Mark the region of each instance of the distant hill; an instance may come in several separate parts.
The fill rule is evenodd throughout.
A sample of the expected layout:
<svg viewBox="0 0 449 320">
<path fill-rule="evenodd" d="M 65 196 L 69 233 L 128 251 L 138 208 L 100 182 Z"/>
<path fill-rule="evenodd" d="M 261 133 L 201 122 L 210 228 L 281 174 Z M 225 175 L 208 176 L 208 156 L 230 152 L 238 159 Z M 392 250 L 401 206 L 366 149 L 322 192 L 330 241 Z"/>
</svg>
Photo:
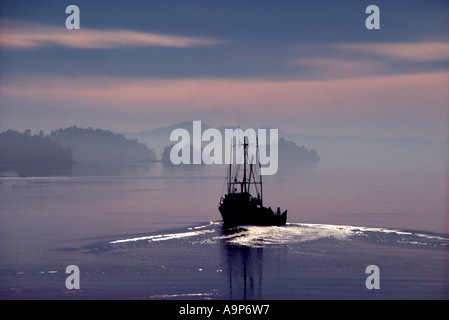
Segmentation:
<svg viewBox="0 0 449 320">
<path fill-rule="evenodd" d="M 175 143 L 170 141 L 170 135 L 172 131 L 179 128 L 182 129 L 186 129 L 190 133 L 192 133 L 192 121 L 185 122 L 173 125 L 145 131 L 133 133 L 126 133 L 125 136 L 130 139 L 135 139 L 152 147 L 160 158 L 162 158 L 162 154 L 166 146 L 171 145 Z M 209 128 L 208 124 L 203 123 L 202 128 L 204 130 Z"/>
<path fill-rule="evenodd" d="M 308 149 L 303 146 L 299 146 L 293 142 L 287 140 L 283 138 L 280 138 L 278 143 L 279 163 L 282 166 L 296 166 L 294 165 L 307 166 L 313 164 L 315 164 L 321 160 L 319 156 L 317 151 L 313 149 Z"/>
<path fill-rule="evenodd" d="M 173 164 L 171 160 L 170 154 L 174 144 L 166 145 L 161 156 L 161 162 L 162 162 L 164 166 L 170 167 L 174 167 L 179 166 L 177 167 L 194 166 L 204 166 L 204 163 L 202 162 L 199 164 L 193 164 L 193 154 L 195 150 L 191 144 L 190 147 L 190 151 L 189 164 L 184 164 L 182 163 L 178 165 Z"/>
<path fill-rule="evenodd" d="M 55 170 L 67 170 L 71 169 L 73 162 L 71 149 L 63 146 L 42 133 L 38 135 L 31 135 L 31 132 L 28 130 L 22 133 L 13 130 L 9 130 L 0 134 L 0 171 L 16 171 L 19 176 L 38 175 L 42 173 L 49 174 Z"/>
<path fill-rule="evenodd" d="M 73 158 L 78 162 L 92 164 L 122 164 L 147 163 L 157 161 L 156 155 L 154 151 L 149 149 L 145 144 L 139 142 L 135 139 L 128 139 L 121 134 L 99 129 L 86 128 L 78 128 L 77 126 L 64 129 L 61 129 L 51 132 L 50 137 L 51 139 L 72 150 Z"/>
<path fill-rule="evenodd" d="M 280 165 L 290 166 L 295 164 L 304 165 L 301 161 L 303 157 L 299 155 L 297 148 L 306 149 L 311 152 L 300 152 L 304 155 L 307 154 L 313 158 L 321 158 L 320 165 L 340 169 L 358 170 L 358 172 L 366 172 L 366 170 L 373 170 L 381 172 L 422 172 L 422 170 L 439 172 L 447 167 L 447 141 L 431 141 L 420 138 L 406 137 L 362 137 L 350 135 L 338 136 L 310 135 L 279 130 L 279 139 L 284 138 L 287 143 L 285 150 L 288 156 L 282 156 L 283 150 L 279 154 Z M 146 131 L 124 134 L 130 138 L 134 138 L 155 148 L 160 158 L 165 147 L 174 143 L 169 141 L 170 133 L 177 128 L 183 128 L 192 133 L 192 120 L 174 125 Z M 210 128 L 206 123 L 202 122 L 202 130 Z M 225 127 L 216 128 L 223 132 Z M 287 142 L 294 142 L 295 146 Z M 228 128 L 236 128 L 230 126 Z"/>
<path fill-rule="evenodd" d="M 179 124 L 131 134 L 129 133 L 125 135 L 128 137 L 133 138 L 156 147 L 159 155 L 163 163 L 169 166 L 171 165 L 170 156 L 171 147 L 178 142 L 170 141 L 170 135 L 173 130 L 178 129 L 184 129 L 189 132 L 191 137 L 193 137 L 193 128 L 192 121 L 179 123 Z M 304 146 L 299 146 L 293 142 L 281 137 L 282 133 L 279 132 L 280 137 L 279 142 L 279 161 L 280 165 L 293 166 L 297 165 L 301 166 L 306 165 L 315 164 L 321 160 L 316 149 L 309 149 Z M 228 127 L 222 126 L 217 128 L 224 138 L 225 129 L 235 129 L 237 128 L 232 126 Z M 203 122 L 201 127 L 203 131 L 212 127 Z M 202 142 L 203 147 L 209 143 L 207 142 Z M 223 155 L 225 154 L 225 150 L 223 150 Z"/>
<path fill-rule="evenodd" d="M 404 172 L 439 172 L 447 167 L 448 141 L 433 141 L 420 138 L 404 137 L 391 138 L 379 137 L 362 137 L 351 135 L 331 137 L 326 136 L 279 132 L 279 135 L 290 141 L 294 142 L 298 145 L 303 145 L 312 146 L 318 150 L 323 162 L 321 165 L 332 166 L 339 169 L 349 168 L 353 171 L 364 172 L 368 172 L 367 170 L 379 172 L 391 172 L 395 173 Z"/>
</svg>

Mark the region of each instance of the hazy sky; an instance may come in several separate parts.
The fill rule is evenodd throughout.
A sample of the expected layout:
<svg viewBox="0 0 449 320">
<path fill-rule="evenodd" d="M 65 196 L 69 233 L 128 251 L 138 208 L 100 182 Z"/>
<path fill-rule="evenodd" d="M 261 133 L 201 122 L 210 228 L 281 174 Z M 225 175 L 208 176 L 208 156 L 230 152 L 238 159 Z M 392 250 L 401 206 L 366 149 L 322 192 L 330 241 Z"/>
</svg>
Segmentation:
<svg viewBox="0 0 449 320">
<path fill-rule="evenodd" d="M 200 120 L 212 126 L 236 125 L 239 120 L 243 128 L 268 126 L 298 133 L 336 136 L 349 134 L 367 137 L 419 137 L 434 140 L 447 140 L 449 88 L 449 1 L 342 0 L 316 1 L 99 1 L 95 0 L 57 1 L 31 1 L 1 0 L 0 38 L 0 131 L 11 129 L 51 130 L 74 125 L 106 129 L 121 132 L 137 132 L 185 121 Z M 65 25 L 67 5 L 76 4 L 80 10 L 80 30 L 68 30 Z M 376 4 L 380 10 L 380 30 L 368 30 L 365 25 L 367 5 Z"/>
</svg>

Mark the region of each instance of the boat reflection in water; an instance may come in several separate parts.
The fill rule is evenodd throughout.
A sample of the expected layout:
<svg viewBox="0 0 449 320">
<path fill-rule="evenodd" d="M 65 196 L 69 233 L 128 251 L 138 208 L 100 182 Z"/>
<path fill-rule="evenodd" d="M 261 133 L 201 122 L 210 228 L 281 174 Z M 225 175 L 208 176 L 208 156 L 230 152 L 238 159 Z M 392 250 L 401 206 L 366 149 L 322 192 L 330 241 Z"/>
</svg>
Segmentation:
<svg viewBox="0 0 449 320">
<path fill-rule="evenodd" d="M 229 299 L 249 300 L 262 299 L 263 261 L 263 248 L 246 246 L 235 244 L 227 240 L 225 236 L 236 236 L 245 229 L 237 228 L 230 229 L 226 228 L 223 228 L 224 239 L 222 240 L 223 260 L 223 264 L 227 267 L 229 295 Z"/>
</svg>

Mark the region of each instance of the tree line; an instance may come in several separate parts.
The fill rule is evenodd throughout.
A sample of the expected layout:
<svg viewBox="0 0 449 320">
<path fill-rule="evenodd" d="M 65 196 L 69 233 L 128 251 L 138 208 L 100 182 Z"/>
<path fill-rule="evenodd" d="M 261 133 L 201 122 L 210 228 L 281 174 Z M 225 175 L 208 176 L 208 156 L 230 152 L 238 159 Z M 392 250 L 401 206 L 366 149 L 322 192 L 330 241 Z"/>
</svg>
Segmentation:
<svg viewBox="0 0 449 320">
<path fill-rule="evenodd" d="M 73 156 L 76 161 L 82 163 L 109 164 L 120 164 L 147 163 L 157 161 L 155 151 L 148 148 L 145 144 L 141 143 L 136 139 L 127 139 L 124 135 L 101 129 L 81 128 L 74 126 L 65 129 L 61 129 L 51 132 L 50 138 L 64 146 L 70 147 L 73 153 Z"/>
<path fill-rule="evenodd" d="M 30 130 L 26 130 L 22 133 L 14 130 L 10 130 L 0 133 L 0 171 L 6 171 L 13 170 L 22 172 L 33 170 L 39 173 L 50 170 L 70 170 L 75 163 L 98 164 L 102 165 L 113 164 L 124 164 L 147 163 L 158 161 L 155 151 L 148 148 L 146 144 L 141 143 L 136 139 L 127 139 L 124 135 L 101 129 L 83 128 L 74 126 L 64 129 L 58 129 L 45 136 L 42 130 L 38 134 L 32 135 Z M 279 142 L 279 159 L 281 165 L 311 165 L 321 160 L 315 149 L 307 149 L 303 146 L 300 147 L 294 143 L 281 138 Z M 172 165 L 170 159 L 170 152 L 172 145 L 165 147 L 161 160 L 166 165 Z"/>
<path fill-rule="evenodd" d="M 25 176 L 29 170 L 33 174 L 46 173 L 50 170 L 70 170 L 74 163 L 101 164 L 122 164 L 145 163 L 157 161 L 155 152 L 143 144 L 134 139 L 126 139 L 123 135 L 100 129 L 71 127 L 64 129 L 59 129 L 46 136 L 41 130 L 38 134 L 33 135 L 30 130 L 26 130 L 22 133 L 14 130 L 10 130 L 0 133 L 0 171 L 11 171 L 22 172 Z"/>
<path fill-rule="evenodd" d="M 0 134 L 0 168 L 4 170 L 8 169 L 23 169 L 27 168 L 46 169 L 52 168 L 55 169 L 66 169 L 71 168 L 73 161 L 71 148 L 63 146 L 57 142 L 52 140 L 49 136 L 45 136 L 42 132 L 32 136 L 30 129 L 22 133 L 13 130 L 9 130 Z"/>
</svg>

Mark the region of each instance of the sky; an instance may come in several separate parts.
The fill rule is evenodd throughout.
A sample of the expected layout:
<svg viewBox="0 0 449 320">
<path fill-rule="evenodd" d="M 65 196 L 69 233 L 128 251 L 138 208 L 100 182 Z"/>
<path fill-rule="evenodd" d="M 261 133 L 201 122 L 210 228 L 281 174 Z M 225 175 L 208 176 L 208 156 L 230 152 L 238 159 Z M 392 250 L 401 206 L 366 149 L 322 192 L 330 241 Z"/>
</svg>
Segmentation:
<svg viewBox="0 0 449 320">
<path fill-rule="evenodd" d="M 440 141 L 448 141 L 449 71 L 449 1 L 347 0 L 331 1 L 235 1 L 101 1 L 97 0 L 43 1 L 2 0 L 0 4 L 0 132 L 9 129 L 47 132 L 74 125 L 130 133 L 153 129 L 186 121 L 200 120 L 212 126 L 272 127 L 295 133 L 330 136 L 354 135 L 364 137 L 409 137 Z M 66 29 L 66 6 L 76 4 L 80 11 L 80 30 Z M 364 12 L 368 6 L 373 4 L 379 7 L 380 29 L 368 30 L 364 22 L 371 15 Z"/>
</svg>

